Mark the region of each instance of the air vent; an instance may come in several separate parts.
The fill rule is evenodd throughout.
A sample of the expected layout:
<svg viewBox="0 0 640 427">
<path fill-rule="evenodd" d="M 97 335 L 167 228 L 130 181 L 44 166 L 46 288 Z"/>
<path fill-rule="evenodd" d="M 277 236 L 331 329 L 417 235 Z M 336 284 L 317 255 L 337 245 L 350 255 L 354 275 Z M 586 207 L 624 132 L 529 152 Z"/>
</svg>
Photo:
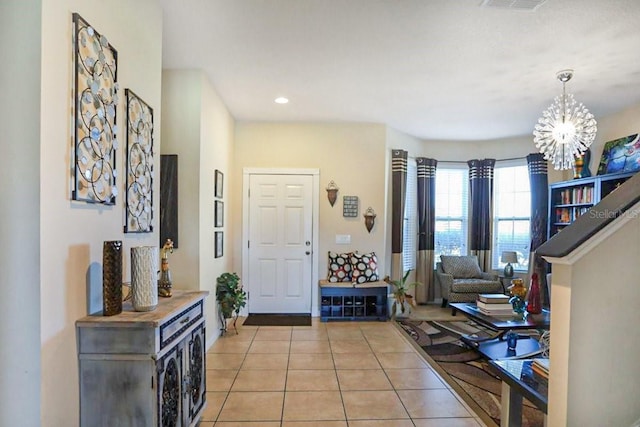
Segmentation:
<svg viewBox="0 0 640 427">
<path fill-rule="evenodd" d="M 547 0 L 483 0 L 480 6 L 483 7 L 491 8 L 510 9 L 528 11 L 534 11 L 544 4 Z"/>
</svg>

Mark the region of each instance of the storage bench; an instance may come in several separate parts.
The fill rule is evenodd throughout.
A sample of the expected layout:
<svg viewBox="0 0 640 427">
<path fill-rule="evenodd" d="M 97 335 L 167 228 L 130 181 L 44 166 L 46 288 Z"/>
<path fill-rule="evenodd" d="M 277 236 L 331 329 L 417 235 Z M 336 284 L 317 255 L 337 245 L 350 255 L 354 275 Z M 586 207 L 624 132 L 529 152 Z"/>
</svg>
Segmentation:
<svg viewBox="0 0 640 427">
<path fill-rule="evenodd" d="M 320 280 L 319 284 L 321 292 L 321 321 L 335 321 L 356 320 L 369 321 L 373 320 L 386 321 L 388 317 L 387 299 L 388 287 L 387 283 L 383 281 L 370 282 L 361 284 L 355 284 L 348 282 L 329 282 L 325 280 Z"/>
</svg>

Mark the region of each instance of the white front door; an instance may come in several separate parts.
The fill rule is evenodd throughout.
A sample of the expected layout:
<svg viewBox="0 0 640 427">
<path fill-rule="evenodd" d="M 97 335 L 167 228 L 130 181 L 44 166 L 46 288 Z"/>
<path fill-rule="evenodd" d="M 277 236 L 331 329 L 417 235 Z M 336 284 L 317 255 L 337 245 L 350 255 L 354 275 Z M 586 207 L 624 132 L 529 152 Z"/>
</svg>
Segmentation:
<svg viewBox="0 0 640 427">
<path fill-rule="evenodd" d="M 248 307 L 250 313 L 311 313 L 312 255 L 313 177 L 309 175 L 284 175 L 252 174 L 249 178 L 248 280 L 249 296 Z"/>
</svg>

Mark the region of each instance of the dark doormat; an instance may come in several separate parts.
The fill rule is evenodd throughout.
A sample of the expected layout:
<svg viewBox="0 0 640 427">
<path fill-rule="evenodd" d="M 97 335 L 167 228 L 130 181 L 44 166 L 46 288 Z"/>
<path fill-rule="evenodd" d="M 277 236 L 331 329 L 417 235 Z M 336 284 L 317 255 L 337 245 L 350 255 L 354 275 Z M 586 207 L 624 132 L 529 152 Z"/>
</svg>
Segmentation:
<svg viewBox="0 0 640 427">
<path fill-rule="evenodd" d="M 250 326 L 311 326 L 311 314 L 249 314 L 247 318 L 244 320 L 243 325 Z"/>
</svg>

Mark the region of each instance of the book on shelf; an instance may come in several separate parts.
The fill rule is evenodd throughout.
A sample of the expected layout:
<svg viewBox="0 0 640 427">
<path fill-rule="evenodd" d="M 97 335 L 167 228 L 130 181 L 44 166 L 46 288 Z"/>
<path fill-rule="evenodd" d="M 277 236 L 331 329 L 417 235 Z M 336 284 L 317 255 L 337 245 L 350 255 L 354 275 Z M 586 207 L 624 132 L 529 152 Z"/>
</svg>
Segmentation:
<svg viewBox="0 0 640 427">
<path fill-rule="evenodd" d="M 477 301 L 489 304 L 504 303 L 508 303 L 510 296 L 502 294 L 479 294 L 477 300 Z"/>
</svg>

